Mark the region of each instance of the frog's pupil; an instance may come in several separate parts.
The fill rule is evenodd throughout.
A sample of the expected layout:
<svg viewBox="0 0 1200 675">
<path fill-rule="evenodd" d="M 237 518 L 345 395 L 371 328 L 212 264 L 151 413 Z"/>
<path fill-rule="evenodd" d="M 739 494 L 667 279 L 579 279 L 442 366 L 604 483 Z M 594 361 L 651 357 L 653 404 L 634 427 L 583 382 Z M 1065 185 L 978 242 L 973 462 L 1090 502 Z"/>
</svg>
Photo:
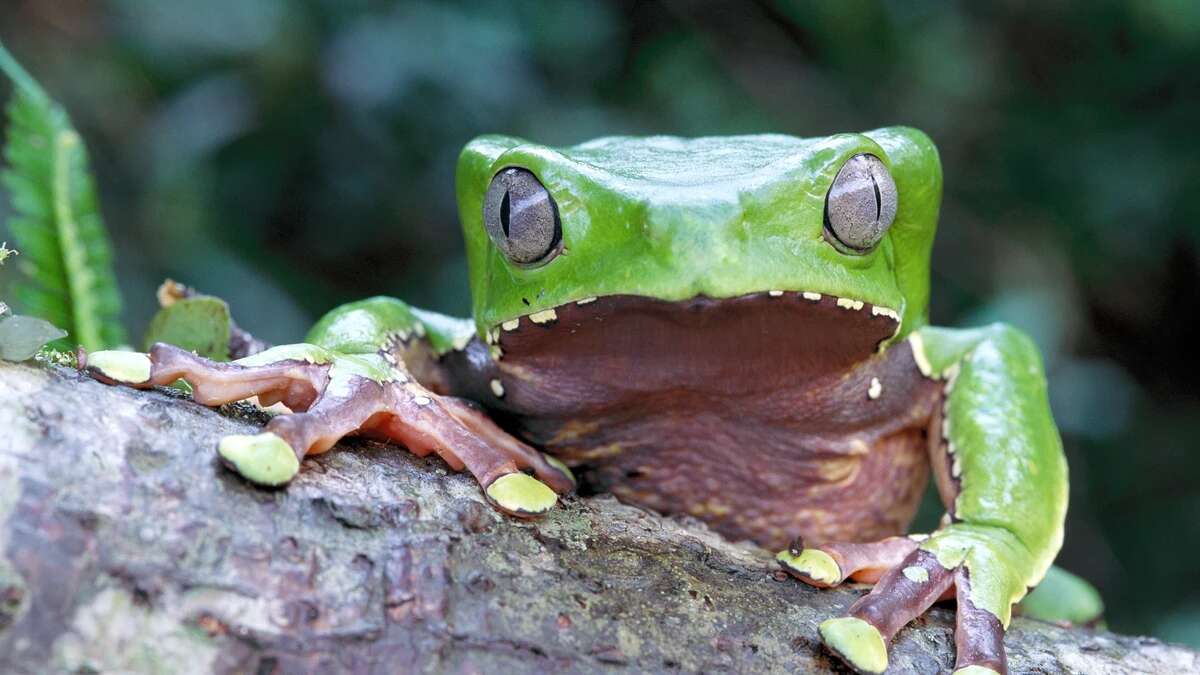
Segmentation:
<svg viewBox="0 0 1200 675">
<path fill-rule="evenodd" d="M 878 183 L 872 174 L 872 185 L 874 190 L 874 194 L 876 202 L 876 214 L 875 221 L 878 223 L 881 213 L 882 200 Z"/>
<path fill-rule="evenodd" d="M 504 229 L 504 237 L 508 237 L 509 233 L 509 194 L 508 190 L 504 190 L 504 199 L 500 199 L 500 228 Z M 878 187 L 874 190 L 878 193 Z"/>
</svg>

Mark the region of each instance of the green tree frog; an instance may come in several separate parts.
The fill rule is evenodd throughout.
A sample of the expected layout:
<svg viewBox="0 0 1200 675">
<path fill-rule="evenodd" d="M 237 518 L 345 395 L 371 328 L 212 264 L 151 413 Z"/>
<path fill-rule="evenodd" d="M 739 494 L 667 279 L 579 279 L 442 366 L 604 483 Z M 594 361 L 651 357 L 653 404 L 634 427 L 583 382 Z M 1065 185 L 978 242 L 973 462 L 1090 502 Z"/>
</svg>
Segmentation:
<svg viewBox="0 0 1200 675">
<path fill-rule="evenodd" d="M 703 138 L 611 137 L 559 149 L 505 136 L 482 136 L 465 147 L 457 165 L 457 196 L 467 253 L 474 319 L 460 320 L 413 308 L 394 298 L 377 297 L 337 308 L 320 320 L 302 344 L 279 346 L 224 365 L 162 343 L 147 353 L 96 352 L 84 364 L 99 379 L 144 387 L 188 380 L 198 402 L 215 405 L 256 396 L 264 405 L 281 402 L 294 413 L 275 416 L 260 435 L 224 437 L 217 453 L 251 482 L 278 486 L 293 478 L 303 457 L 326 451 L 348 433 L 396 440 L 418 455 L 437 453 L 453 470 L 468 469 L 496 508 L 520 518 L 541 515 L 579 484 L 661 512 L 690 514 L 731 539 L 747 539 L 778 550 L 782 568 L 809 584 L 828 587 L 852 579 L 876 584 L 845 613 L 820 624 L 819 636 L 831 651 L 860 673 L 884 672 L 890 638 L 941 597 L 957 598 L 957 673 L 1006 672 L 1002 638 L 1014 604 L 1045 576 L 1062 542 L 1067 499 L 1067 465 L 1049 407 L 1040 356 L 1030 339 L 1006 324 L 966 330 L 929 327 L 930 259 L 942 187 L 941 163 L 931 139 L 915 129 L 897 127 L 817 138 L 765 135 Z M 905 534 L 931 473 L 947 509 L 942 525 L 931 534 Z"/>
</svg>

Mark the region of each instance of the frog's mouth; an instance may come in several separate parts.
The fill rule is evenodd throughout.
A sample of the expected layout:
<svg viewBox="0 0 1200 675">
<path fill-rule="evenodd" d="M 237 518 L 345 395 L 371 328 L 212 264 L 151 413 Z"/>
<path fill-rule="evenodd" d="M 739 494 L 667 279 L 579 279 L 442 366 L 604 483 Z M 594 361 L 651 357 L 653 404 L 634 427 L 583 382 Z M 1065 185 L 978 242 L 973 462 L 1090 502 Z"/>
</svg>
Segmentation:
<svg viewBox="0 0 1200 675">
<path fill-rule="evenodd" d="M 608 385 L 642 391 L 661 391 L 687 387 L 724 394 L 749 390 L 758 391 L 839 371 L 874 354 L 884 342 L 894 337 L 901 326 L 898 311 L 859 300 L 802 291 L 770 291 L 727 298 L 698 297 L 676 302 L 631 295 L 618 295 L 584 299 L 507 321 L 488 332 L 487 339 L 502 375 L 531 384 L 569 383 L 619 378 Z"/>
</svg>

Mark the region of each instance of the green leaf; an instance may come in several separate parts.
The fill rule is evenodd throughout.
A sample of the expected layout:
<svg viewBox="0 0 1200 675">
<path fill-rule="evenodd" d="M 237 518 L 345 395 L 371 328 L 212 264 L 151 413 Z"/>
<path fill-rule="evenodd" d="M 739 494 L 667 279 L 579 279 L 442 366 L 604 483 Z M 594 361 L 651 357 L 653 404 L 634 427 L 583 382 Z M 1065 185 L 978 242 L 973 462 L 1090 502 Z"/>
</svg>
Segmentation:
<svg viewBox="0 0 1200 675">
<path fill-rule="evenodd" d="M 111 248 L 98 207 L 95 183 L 89 172 L 87 152 L 64 109 L 57 105 L 0 44 L 0 68 L 16 85 L 14 94 L 7 107 L 8 123 L 4 157 L 8 164 L 0 174 L 0 179 L 9 194 L 14 214 L 7 223 L 22 253 L 19 266 L 28 280 L 15 286 L 15 298 L 22 310 L 66 329 L 75 342 L 90 350 L 108 349 L 124 342 L 125 334 L 119 322 L 120 298 L 112 265 Z M 71 345 L 64 339 L 53 346 L 65 350 Z"/>
<path fill-rule="evenodd" d="M 147 352 L 155 342 L 163 342 L 196 352 L 200 356 L 219 361 L 229 361 L 230 315 L 228 306 L 223 300 L 209 296 L 196 296 L 176 301 L 158 312 L 148 328 L 144 343 Z"/>
<path fill-rule="evenodd" d="M 1022 614 L 1046 621 L 1069 623 L 1075 625 L 1086 625 L 1100 618 L 1104 611 L 1104 604 L 1098 591 L 1090 584 L 1081 578 L 1055 566 L 1050 568 L 1041 583 L 1028 595 L 1021 602 L 1019 606 Z"/>
<path fill-rule="evenodd" d="M 65 337 L 66 333 L 47 322 L 34 316 L 0 316 L 0 359 L 11 361 L 23 361 L 33 357 L 44 346 L 54 340 Z"/>
</svg>

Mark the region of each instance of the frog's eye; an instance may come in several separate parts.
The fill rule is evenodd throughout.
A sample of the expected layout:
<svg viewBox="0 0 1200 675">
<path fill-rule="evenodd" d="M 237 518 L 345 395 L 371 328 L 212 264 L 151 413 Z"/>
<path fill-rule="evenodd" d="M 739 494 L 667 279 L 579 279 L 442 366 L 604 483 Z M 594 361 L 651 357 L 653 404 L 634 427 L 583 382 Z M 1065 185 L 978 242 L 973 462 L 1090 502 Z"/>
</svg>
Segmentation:
<svg viewBox="0 0 1200 675">
<path fill-rule="evenodd" d="M 546 262 L 557 254 L 561 237 L 561 227 L 555 202 L 544 186 L 530 171 L 519 168 L 508 168 L 499 172 L 493 179 L 484 200 L 484 224 L 491 239 L 508 259 L 520 265 L 529 265 Z"/>
<path fill-rule="evenodd" d="M 886 167 L 879 158 L 869 154 L 859 154 L 850 158 L 839 171 L 827 195 L 825 209 L 825 225 L 827 236 L 836 247 L 847 253 L 866 253 L 876 246 L 892 223 L 897 211 L 898 197 L 895 184 Z"/>
</svg>

